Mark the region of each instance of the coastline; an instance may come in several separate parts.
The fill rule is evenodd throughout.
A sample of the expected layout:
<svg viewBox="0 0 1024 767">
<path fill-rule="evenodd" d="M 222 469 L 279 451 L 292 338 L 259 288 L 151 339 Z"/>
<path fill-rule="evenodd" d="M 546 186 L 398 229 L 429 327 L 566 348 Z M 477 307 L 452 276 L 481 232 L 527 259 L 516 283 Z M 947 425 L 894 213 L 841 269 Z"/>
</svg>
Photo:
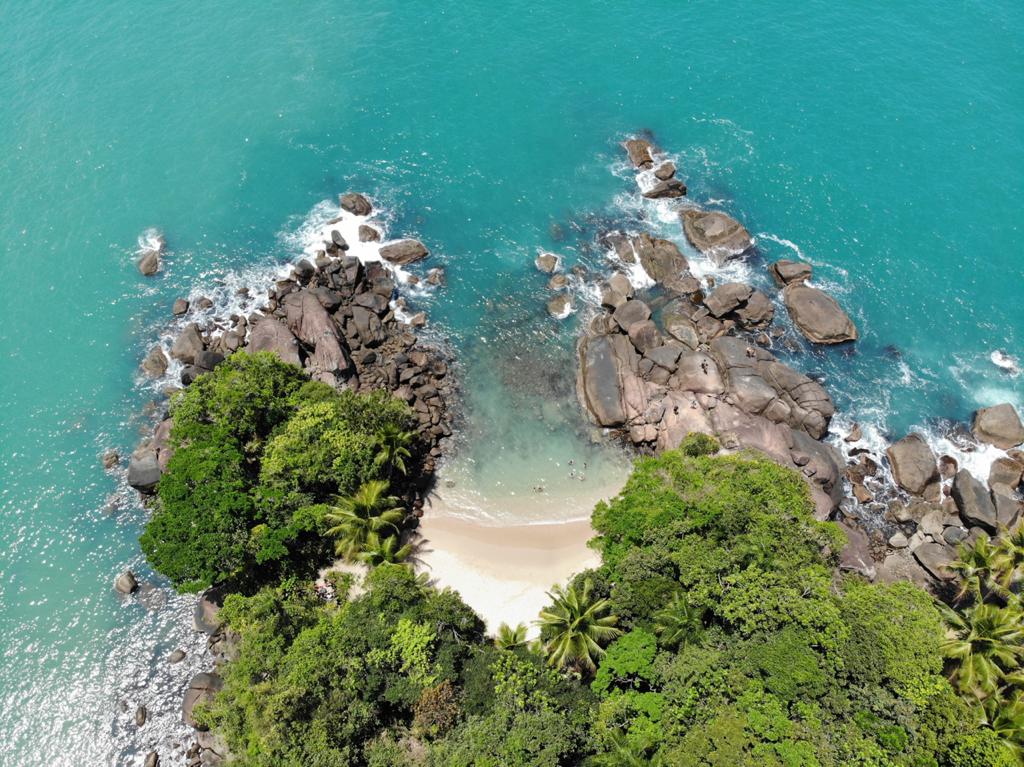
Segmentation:
<svg viewBox="0 0 1024 767">
<path fill-rule="evenodd" d="M 600 564 L 600 556 L 586 545 L 595 534 L 588 517 L 544 522 L 500 524 L 451 513 L 442 491 L 430 496 L 419 526 L 421 548 L 417 556 L 420 571 L 427 573 L 437 588 L 452 588 L 484 619 L 489 633 L 494 633 L 503 622 L 512 626 L 525 622 L 530 638 L 538 633 L 533 623 L 538 613 L 549 601 L 547 593 L 555 583 L 565 583 L 572 575 Z M 600 499 L 613 497 L 621 488 L 617 486 L 592 489 L 590 509 Z"/>
</svg>

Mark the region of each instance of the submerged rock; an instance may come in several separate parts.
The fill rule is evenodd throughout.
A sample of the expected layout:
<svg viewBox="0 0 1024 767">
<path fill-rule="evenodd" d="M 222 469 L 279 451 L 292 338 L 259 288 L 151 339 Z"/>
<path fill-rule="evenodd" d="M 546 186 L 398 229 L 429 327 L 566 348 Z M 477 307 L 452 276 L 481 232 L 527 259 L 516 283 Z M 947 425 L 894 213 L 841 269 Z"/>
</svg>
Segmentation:
<svg viewBox="0 0 1024 767">
<path fill-rule="evenodd" d="M 856 340 L 858 336 L 856 328 L 849 317 L 832 297 L 822 291 L 800 283 L 790 283 L 783 291 L 783 298 L 792 320 L 800 332 L 813 343 L 834 344 Z"/>
<path fill-rule="evenodd" d="M 1002 403 L 992 407 L 979 409 L 974 415 L 972 425 L 972 432 L 979 441 L 984 442 L 1005 450 L 1024 443 L 1024 427 L 1014 407 L 1008 403 Z"/>
<path fill-rule="evenodd" d="M 685 234 L 689 242 L 700 252 L 719 266 L 742 255 L 753 247 L 753 240 L 748 231 L 736 220 L 722 212 L 688 208 L 680 213 Z"/>
</svg>

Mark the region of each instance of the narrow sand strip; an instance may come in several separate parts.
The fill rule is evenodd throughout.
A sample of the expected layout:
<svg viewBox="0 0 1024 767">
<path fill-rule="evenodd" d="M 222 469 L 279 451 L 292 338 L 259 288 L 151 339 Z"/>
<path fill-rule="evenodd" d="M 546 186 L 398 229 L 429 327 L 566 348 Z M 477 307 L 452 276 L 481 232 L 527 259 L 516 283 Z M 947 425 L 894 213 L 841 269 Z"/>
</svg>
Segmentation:
<svg viewBox="0 0 1024 767">
<path fill-rule="evenodd" d="M 423 539 L 418 570 L 426 573 L 439 588 L 451 587 L 483 618 L 490 633 L 494 633 L 503 621 L 513 626 L 521 622 L 529 625 L 531 638 L 538 632 L 533 623 L 542 607 L 550 602 L 546 594 L 554 584 L 566 582 L 571 575 L 600 563 L 599 556 L 585 544 L 594 534 L 588 520 L 547 524 L 494 526 L 440 513 L 436 501 L 421 520 L 420 530 Z"/>
</svg>

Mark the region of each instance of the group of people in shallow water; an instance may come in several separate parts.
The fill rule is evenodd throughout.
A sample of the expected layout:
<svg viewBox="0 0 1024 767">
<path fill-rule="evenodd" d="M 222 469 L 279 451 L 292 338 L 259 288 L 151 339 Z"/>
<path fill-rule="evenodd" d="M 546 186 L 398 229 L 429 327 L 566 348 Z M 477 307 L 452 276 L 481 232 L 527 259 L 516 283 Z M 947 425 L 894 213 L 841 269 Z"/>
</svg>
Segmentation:
<svg viewBox="0 0 1024 767">
<path fill-rule="evenodd" d="M 575 467 L 575 463 L 574 459 L 569 459 L 568 464 L 571 467 L 568 475 L 570 479 L 574 479 L 585 482 L 586 478 L 585 472 L 587 468 L 587 462 L 582 462 L 582 469 L 578 470 Z M 545 488 L 543 484 L 540 484 L 533 486 L 532 490 L 536 493 L 541 493 L 545 491 Z"/>
</svg>

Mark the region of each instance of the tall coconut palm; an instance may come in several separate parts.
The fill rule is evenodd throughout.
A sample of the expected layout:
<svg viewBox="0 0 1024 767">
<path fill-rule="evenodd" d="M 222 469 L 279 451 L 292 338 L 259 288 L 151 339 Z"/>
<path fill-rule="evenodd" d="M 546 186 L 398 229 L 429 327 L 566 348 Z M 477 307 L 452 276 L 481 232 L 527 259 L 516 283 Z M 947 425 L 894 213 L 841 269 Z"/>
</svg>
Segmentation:
<svg viewBox="0 0 1024 767">
<path fill-rule="evenodd" d="M 406 564 L 415 547 L 410 543 L 399 546 L 399 536 L 394 533 L 382 535 L 371 531 L 367 536 L 362 552 L 358 556 L 360 560 L 372 567 L 387 563 L 392 564 Z"/>
<path fill-rule="evenodd" d="M 350 561 L 355 561 L 365 549 L 370 533 L 378 535 L 389 530 L 397 534 L 399 525 L 405 517 L 405 510 L 398 506 L 398 498 L 387 495 L 388 482 L 383 480 L 373 480 L 362 485 L 353 495 L 340 498 L 332 511 L 325 515 L 326 521 L 331 525 L 326 534 L 336 539 L 336 553 Z"/>
<path fill-rule="evenodd" d="M 396 468 L 403 476 L 407 473 L 406 459 L 411 458 L 411 452 L 409 448 L 413 443 L 416 437 L 416 433 L 412 431 L 404 431 L 394 424 L 388 423 L 380 429 L 373 440 L 377 451 L 373 463 L 379 468 L 383 468 L 389 478 Z"/>
<path fill-rule="evenodd" d="M 564 669 L 571 668 L 584 672 L 592 673 L 596 668 L 596 660 L 604 655 L 603 645 L 622 633 L 615 625 L 618 620 L 616 616 L 608 615 L 610 605 L 607 599 L 593 600 L 592 595 L 592 583 L 588 578 L 580 591 L 572 584 L 566 588 L 556 586 L 548 595 L 554 604 L 540 613 L 538 624 L 549 637 L 544 645 L 549 665 Z"/>
<path fill-rule="evenodd" d="M 960 613 L 944 605 L 939 605 L 953 635 L 942 643 L 943 654 L 956 663 L 952 676 L 961 692 L 983 699 L 995 693 L 1007 676 L 1016 670 L 1024 653 L 1024 629 L 1019 614 L 1010 609 L 988 604 L 979 604 Z"/>
<path fill-rule="evenodd" d="M 994 565 L 997 581 L 1004 592 L 1009 590 L 1016 579 L 1024 578 L 1024 524 L 1019 524 L 1012 533 L 1004 529 L 997 540 L 995 547 Z"/>
<path fill-rule="evenodd" d="M 960 545 L 958 559 L 950 564 L 950 568 L 959 573 L 961 585 L 957 595 L 958 600 L 970 595 L 982 601 L 998 588 L 995 579 L 997 564 L 997 552 L 991 545 L 988 538 L 984 536 L 979 538 L 971 545 Z"/>
<path fill-rule="evenodd" d="M 655 630 L 664 646 L 673 649 L 683 646 L 695 640 L 703 630 L 703 618 L 704 610 L 693 606 L 683 594 L 676 594 L 670 604 L 662 610 L 655 614 Z"/>
<path fill-rule="evenodd" d="M 521 622 L 513 628 L 503 622 L 499 627 L 494 642 L 496 646 L 502 649 L 510 650 L 527 645 L 527 626 Z"/>
<path fill-rule="evenodd" d="M 993 696 L 981 705 L 981 724 L 988 726 L 1000 737 L 1005 747 L 1018 759 L 1024 756 L 1024 698 L 1005 699 Z"/>
</svg>

